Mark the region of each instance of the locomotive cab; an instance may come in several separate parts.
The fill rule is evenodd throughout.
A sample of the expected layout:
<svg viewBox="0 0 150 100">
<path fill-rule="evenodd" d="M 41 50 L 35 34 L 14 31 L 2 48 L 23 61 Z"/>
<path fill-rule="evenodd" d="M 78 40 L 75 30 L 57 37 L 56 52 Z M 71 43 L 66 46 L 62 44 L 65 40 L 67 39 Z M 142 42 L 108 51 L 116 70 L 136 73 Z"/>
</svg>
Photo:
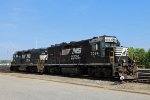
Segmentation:
<svg viewBox="0 0 150 100">
<path fill-rule="evenodd" d="M 105 63 L 106 63 L 110 64 L 112 72 L 112 76 L 120 78 L 118 77 L 124 77 L 124 79 L 135 79 L 136 77 L 136 70 L 137 68 L 135 62 L 129 61 L 132 59 L 129 59 L 128 54 L 128 48 L 120 46 L 120 42 L 118 40 L 115 36 L 104 36 L 106 35 L 99 37 L 90 41 L 91 44 L 95 44 L 96 42 L 96 44 L 100 43 L 100 51 L 101 55 L 100 55 L 102 59 L 105 59 L 98 62 Z"/>
<path fill-rule="evenodd" d="M 136 72 L 137 68 L 135 62 L 129 61 L 132 59 L 129 59 L 128 54 L 128 48 L 120 46 L 120 44 L 118 40 L 117 41 L 116 37 L 105 37 L 105 56 L 109 56 L 110 60 L 111 65 L 112 63 L 113 73 L 112 72 L 113 76 L 122 77 L 125 79 L 135 79 L 136 77 Z"/>
<path fill-rule="evenodd" d="M 101 50 L 102 54 L 101 52 L 101 57 L 105 57 L 106 60 L 107 58 L 107 62 L 112 64 L 116 63 L 115 60 L 116 59 L 115 54 L 115 48 L 119 46 L 120 46 L 120 42 L 118 41 L 116 37 L 112 36 L 104 36 L 102 41 L 101 42 Z"/>
<path fill-rule="evenodd" d="M 120 44 L 118 40 L 117 41 L 116 37 L 105 37 L 105 57 L 109 56 L 110 60 L 111 65 L 112 63 L 113 73 L 112 72 L 113 76 L 117 76 L 122 77 L 125 79 L 135 79 L 136 77 L 136 72 L 137 68 L 135 62 L 129 61 L 132 59 L 129 59 L 128 54 L 128 48 L 120 46 Z"/>
</svg>

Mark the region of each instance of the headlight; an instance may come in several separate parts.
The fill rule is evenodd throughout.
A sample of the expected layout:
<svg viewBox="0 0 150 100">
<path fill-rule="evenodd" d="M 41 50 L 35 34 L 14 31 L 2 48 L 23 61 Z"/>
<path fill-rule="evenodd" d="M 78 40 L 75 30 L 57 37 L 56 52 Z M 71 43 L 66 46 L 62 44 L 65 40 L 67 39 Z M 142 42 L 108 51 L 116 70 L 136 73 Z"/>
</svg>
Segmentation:
<svg viewBox="0 0 150 100">
<path fill-rule="evenodd" d="M 124 76 L 120 76 L 120 79 L 121 81 L 125 79 L 125 77 Z"/>
</svg>

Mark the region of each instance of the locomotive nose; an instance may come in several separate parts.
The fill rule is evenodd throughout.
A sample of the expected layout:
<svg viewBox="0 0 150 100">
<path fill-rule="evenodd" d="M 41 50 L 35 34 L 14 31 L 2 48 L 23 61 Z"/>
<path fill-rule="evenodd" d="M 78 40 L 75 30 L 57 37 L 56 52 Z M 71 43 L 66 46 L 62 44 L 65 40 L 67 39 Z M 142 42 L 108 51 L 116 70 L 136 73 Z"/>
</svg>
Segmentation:
<svg viewBox="0 0 150 100">
<path fill-rule="evenodd" d="M 124 47 L 117 47 L 116 46 L 115 51 L 116 62 L 124 62 L 124 63 L 128 61 L 128 48 Z"/>
<path fill-rule="evenodd" d="M 115 50 L 115 56 L 128 56 L 128 48 L 124 47 L 116 47 Z"/>
</svg>

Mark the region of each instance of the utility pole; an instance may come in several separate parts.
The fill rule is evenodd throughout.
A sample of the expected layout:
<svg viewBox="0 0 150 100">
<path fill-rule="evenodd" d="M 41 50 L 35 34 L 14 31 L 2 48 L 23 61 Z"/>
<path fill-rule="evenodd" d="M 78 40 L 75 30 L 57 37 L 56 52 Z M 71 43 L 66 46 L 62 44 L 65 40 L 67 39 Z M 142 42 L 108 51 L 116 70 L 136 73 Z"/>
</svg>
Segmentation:
<svg viewBox="0 0 150 100">
<path fill-rule="evenodd" d="M 36 50 L 38 46 L 38 42 L 36 38 Z"/>
</svg>

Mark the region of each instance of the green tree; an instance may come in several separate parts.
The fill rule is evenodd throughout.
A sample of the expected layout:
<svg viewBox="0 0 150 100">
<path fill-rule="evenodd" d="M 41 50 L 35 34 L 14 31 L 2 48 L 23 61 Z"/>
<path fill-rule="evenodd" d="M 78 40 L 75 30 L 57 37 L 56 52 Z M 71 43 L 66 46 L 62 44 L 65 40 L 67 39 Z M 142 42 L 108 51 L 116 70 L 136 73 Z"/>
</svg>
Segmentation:
<svg viewBox="0 0 150 100">
<path fill-rule="evenodd" d="M 146 54 L 145 63 L 146 68 L 150 68 L 150 48 Z"/>
<path fill-rule="evenodd" d="M 128 49 L 128 54 L 131 59 L 136 59 L 134 57 L 134 53 L 135 51 L 133 47 L 132 47 Z"/>
<path fill-rule="evenodd" d="M 137 60 L 136 61 L 138 65 L 142 65 L 147 66 L 149 63 L 150 62 L 148 58 L 148 52 L 150 53 L 150 50 L 147 52 L 142 48 L 134 48 L 132 47 L 128 49 L 128 53 L 129 57 L 133 60 Z"/>
<path fill-rule="evenodd" d="M 146 54 L 145 50 L 142 48 L 136 48 L 135 50 L 135 54 L 137 58 L 138 63 L 142 65 L 145 64 L 145 60 Z"/>
</svg>

